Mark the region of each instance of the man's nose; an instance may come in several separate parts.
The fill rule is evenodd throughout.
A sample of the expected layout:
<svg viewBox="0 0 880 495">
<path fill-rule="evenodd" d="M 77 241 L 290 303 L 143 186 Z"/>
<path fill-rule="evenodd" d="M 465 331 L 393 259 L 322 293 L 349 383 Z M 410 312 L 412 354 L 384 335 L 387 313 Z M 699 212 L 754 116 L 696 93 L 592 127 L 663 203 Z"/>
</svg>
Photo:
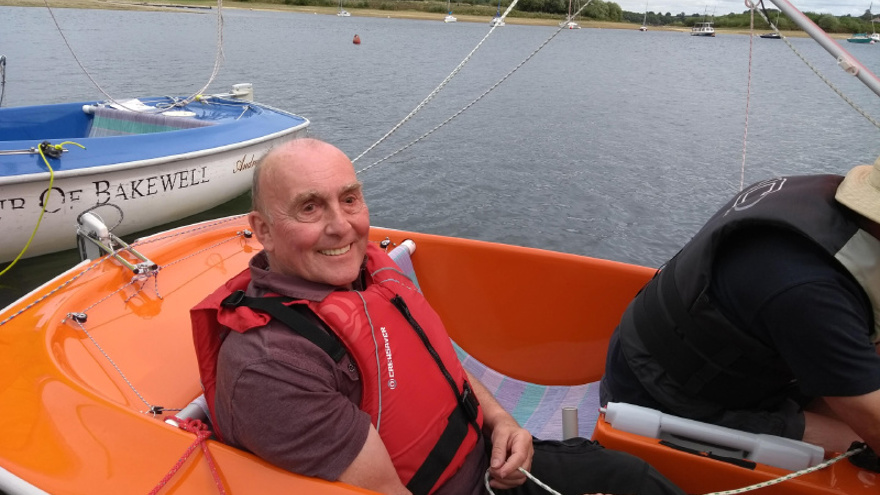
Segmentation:
<svg viewBox="0 0 880 495">
<path fill-rule="evenodd" d="M 351 227 L 349 220 L 349 215 L 343 210 L 342 206 L 338 204 L 335 204 L 327 208 L 325 219 L 327 233 L 337 233 L 346 231 L 347 229 Z"/>
</svg>

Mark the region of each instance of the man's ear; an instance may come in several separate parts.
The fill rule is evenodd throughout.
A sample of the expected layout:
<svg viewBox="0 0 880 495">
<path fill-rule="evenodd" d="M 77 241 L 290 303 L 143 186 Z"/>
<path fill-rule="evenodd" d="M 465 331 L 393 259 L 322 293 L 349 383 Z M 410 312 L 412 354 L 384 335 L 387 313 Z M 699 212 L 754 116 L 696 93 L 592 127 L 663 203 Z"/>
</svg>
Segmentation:
<svg viewBox="0 0 880 495">
<path fill-rule="evenodd" d="M 248 222 L 258 241 L 262 244 L 264 249 L 269 252 L 273 251 L 273 242 L 269 223 L 262 213 L 255 211 L 251 211 L 248 215 Z"/>
</svg>

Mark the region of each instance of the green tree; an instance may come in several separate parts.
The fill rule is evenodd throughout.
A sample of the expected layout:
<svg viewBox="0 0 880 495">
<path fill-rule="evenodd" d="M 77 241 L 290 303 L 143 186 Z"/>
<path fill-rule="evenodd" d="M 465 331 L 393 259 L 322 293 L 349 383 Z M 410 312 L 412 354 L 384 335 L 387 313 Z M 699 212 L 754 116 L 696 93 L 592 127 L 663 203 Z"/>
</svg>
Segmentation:
<svg viewBox="0 0 880 495">
<path fill-rule="evenodd" d="M 824 14 L 819 17 L 816 23 L 818 26 L 827 32 L 837 32 L 840 28 L 841 24 L 839 20 L 835 16 L 828 14 Z"/>
</svg>

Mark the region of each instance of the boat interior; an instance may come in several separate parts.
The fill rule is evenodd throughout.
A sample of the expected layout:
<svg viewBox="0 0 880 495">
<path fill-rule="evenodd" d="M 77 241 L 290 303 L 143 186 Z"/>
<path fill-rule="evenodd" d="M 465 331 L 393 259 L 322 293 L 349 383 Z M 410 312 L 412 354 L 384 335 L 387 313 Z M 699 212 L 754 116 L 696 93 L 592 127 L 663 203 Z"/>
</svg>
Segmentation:
<svg viewBox="0 0 880 495">
<path fill-rule="evenodd" d="M 40 288 L 7 309 L 0 338 L 0 401 L 19 406 L 6 417 L 16 428 L 5 428 L 0 440 L 1 467 L 51 493 L 73 483 L 97 493 L 125 486 L 149 490 L 193 444 L 193 435 L 174 426 L 180 408 L 192 411 L 201 391 L 189 323 L 189 308 L 244 268 L 260 247 L 240 216 L 158 234 L 131 244 L 143 259 L 119 251 L 129 268 L 109 256 L 87 262 Z M 645 458 L 690 494 L 737 488 L 790 473 L 785 469 L 711 454 L 711 448 L 682 448 L 677 443 L 615 429 L 597 408 L 595 383 L 603 374 L 608 339 L 625 307 L 656 270 L 649 268 L 555 252 L 373 227 L 370 240 L 391 249 L 412 239 L 416 252 L 399 262 L 406 272 L 410 263 L 422 291 L 442 318 L 466 365 L 533 434 L 553 439 L 547 417 L 561 418 L 558 396 L 573 391 L 589 426 L 578 433 Z M 210 449 L 228 490 L 244 493 L 297 487 L 310 493 L 353 493 L 361 490 L 294 475 L 274 467 L 245 452 L 209 440 Z M 845 461 L 829 468 L 774 487 L 770 494 L 861 494 L 876 490 L 877 482 Z M 195 493 L 216 488 L 202 457 L 179 470 L 167 481 L 172 493 Z"/>
</svg>

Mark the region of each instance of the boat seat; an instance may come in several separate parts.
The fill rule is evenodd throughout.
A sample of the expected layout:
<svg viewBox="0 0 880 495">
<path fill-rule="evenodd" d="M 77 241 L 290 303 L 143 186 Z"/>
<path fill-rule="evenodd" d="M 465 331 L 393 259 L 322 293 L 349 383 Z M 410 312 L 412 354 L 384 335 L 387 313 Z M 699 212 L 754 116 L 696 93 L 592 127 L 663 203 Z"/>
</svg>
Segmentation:
<svg viewBox="0 0 880 495">
<path fill-rule="evenodd" d="M 137 112 L 105 106 L 86 106 L 83 111 L 93 114 L 87 137 L 102 137 L 146 134 L 204 127 L 214 125 L 213 123 L 197 119 L 190 116 L 184 116 Z"/>
<path fill-rule="evenodd" d="M 472 356 L 464 349 L 453 341 L 453 345 L 464 368 L 480 381 L 513 418 L 534 436 L 543 439 L 563 439 L 562 413 L 563 407 L 576 407 L 578 412 L 578 428 L 577 435 L 586 438 L 591 437 L 599 415 L 599 383 L 595 382 L 577 385 L 542 385 L 519 380 L 503 374 L 487 366 Z M 418 286 L 418 280 L 410 258 L 411 254 L 410 250 L 399 246 L 388 252 L 390 256 L 406 275 Z"/>
</svg>

